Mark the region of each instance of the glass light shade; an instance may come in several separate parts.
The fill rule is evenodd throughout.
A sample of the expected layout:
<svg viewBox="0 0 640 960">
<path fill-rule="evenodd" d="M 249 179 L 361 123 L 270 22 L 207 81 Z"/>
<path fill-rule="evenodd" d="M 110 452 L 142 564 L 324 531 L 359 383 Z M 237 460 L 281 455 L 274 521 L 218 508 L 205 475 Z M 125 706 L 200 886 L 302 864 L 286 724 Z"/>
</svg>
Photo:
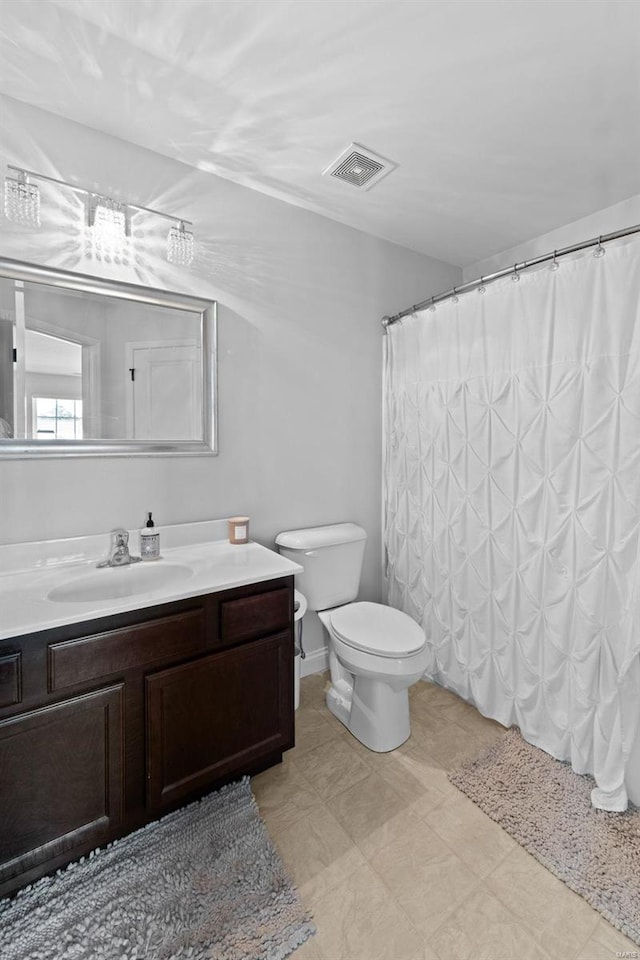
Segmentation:
<svg viewBox="0 0 640 960">
<path fill-rule="evenodd" d="M 89 204 L 88 224 L 85 234 L 85 251 L 86 255 L 99 261 L 127 265 L 129 261 L 130 249 L 128 210 L 126 204 L 104 197 L 92 197 Z"/>
<path fill-rule="evenodd" d="M 93 210 L 91 225 L 95 241 L 107 247 L 116 247 L 124 241 L 127 235 L 127 222 L 125 206 L 118 202 L 105 198 L 98 201 Z"/>
<path fill-rule="evenodd" d="M 166 256 L 168 261 L 173 264 L 187 266 L 192 263 L 194 256 L 194 234 L 185 228 L 184 223 L 170 227 L 167 237 L 167 249 Z"/>
<path fill-rule="evenodd" d="M 5 215 L 10 221 L 26 225 L 39 227 L 41 223 L 40 216 L 40 192 L 38 186 L 27 181 L 26 177 L 15 178 L 5 177 L 4 206 Z"/>
</svg>

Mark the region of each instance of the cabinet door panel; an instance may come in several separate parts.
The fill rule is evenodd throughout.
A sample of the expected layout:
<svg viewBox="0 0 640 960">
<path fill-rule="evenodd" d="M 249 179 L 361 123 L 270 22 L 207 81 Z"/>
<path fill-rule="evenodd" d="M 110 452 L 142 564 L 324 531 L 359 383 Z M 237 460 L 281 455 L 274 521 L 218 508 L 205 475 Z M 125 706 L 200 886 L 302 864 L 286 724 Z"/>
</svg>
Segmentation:
<svg viewBox="0 0 640 960">
<path fill-rule="evenodd" d="M 0 722 L 0 881 L 6 880 L 80 844 L 94 841 L 97 846 L 121 823 L 123 812 L 122 756 L 123 722 L 123 685 L 115 685 L 102 690 L 26 713 Z"/>
<path fill-rule="evenodd" d="M 151 808 L 160 808 L 250 765 L 261 758 L 292 746 L 293 733 L 292 710 L 292 649 L 290 632 L 282 634 L 157 673 L 146 678 L 148 773 L 148 803 Z"/>
</svg>

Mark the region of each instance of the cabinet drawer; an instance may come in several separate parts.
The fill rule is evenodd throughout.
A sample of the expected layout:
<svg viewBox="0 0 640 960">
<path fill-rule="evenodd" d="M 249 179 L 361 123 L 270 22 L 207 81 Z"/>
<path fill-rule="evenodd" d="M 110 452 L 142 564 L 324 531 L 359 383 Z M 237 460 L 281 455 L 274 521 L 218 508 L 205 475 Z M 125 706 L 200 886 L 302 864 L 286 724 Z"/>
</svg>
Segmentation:
<svg viewBox="0 0 640 960">
<path fill-rule="evenodd" d="M 234 600 L 224 601 L 221 604 L 221 636 L 223 641 L 247 641 L 285 630 L 292 623 L 291 596 L 289 590 L 285 588 Z"/>
<path fill-rule="evenodd" d="M 203 651 L 205 647 L 204 610 L 196 610 L 161 618 L 151 622 L 57 643 L 50 645 L 48 651 L 48 691 L 54 692 L 67 687 L 161 661 L 168 657 L 181 659 Z"/>
<path fill-rule="evenodd" d="M 21 681 L 21 652 L 15 652 L 0 656 L 0 707 L 7 707 L 18 703 L 22 700 Z"/>
</svg>

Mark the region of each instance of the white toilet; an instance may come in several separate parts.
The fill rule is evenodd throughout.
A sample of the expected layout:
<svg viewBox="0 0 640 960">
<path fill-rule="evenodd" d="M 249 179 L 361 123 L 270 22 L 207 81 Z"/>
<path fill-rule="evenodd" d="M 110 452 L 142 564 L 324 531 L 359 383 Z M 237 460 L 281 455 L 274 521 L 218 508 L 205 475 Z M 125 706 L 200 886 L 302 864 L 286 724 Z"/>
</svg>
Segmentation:
<svg viewBox="0 0 640 960">
<path fill-rule="evenodd" d="M 382 604 L 366 602 L 354 602 L 358 592 L 367 532 L 352 522 L 331 525 L 284 532 L 278 535 L 276 542 L 281 553 L 304 567 L 304 572 L 296 576 L 296 586 L 306 598 L 309 609 L 317 612 L 329 635 L 329 658 L 331 685 L 326 697 L 327 707 L 363 744 L 373 751 L 387 752 L 401 745 L 410 735 L 408 688 L 420 679 L 427 666 L 428 658 L 424 633 L 418 624 L 403 612 Z"/>
</svg>

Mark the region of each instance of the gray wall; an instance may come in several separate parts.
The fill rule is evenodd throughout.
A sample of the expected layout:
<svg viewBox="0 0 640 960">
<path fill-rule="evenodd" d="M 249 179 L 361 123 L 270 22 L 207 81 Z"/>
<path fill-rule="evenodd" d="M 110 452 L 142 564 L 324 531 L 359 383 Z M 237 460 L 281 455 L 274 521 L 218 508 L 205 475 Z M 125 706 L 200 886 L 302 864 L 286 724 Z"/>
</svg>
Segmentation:
<svg viewBox="0 0 640 960">
<path fill-rule="evenodd" d="M 589 239 L 625 228 L 640 223 L 640 194 L 598 211 L 548 233 L 531 239 L 517 246 L 465 267 L 463 271 L 465 283 L 480 277 L 507 268 L 515 263 L 545 255 L 556 249 L 571 246 Z"/>
<path fill-rule="evenodd" d="M 0 159 L 194 220 L 198 239 L 197 259 L 189 270 L 170 266 L 164 258 L 165 222 L 133 220 L 135 249 L 129 266 L 98 263 L 87 253 L 82 235 L 82 209 L 76 194 L 57 188 L 43 189 L 42 229 L 34 230 L 3 221 L 1 255 L 183 292 L 219 301 L 219 457 L 206 458 L 15 461 L 1 464 L 0 541 L 9 542 L 81 535 L 142 524 L 146 510 L 152 510 L 158 523 L 175 523 L 250 514 L 252 538 L 271 546 L 278 530 L 345 520 L 362 523 L 369 535 L 360 596 L 373 600 L 380 598 L 381 432 L 381 316 L 462 281 L 460 269 L 427 258 L 322 217 L 5 97 L 0 104 L 5 128 Z"/>
</svg>

